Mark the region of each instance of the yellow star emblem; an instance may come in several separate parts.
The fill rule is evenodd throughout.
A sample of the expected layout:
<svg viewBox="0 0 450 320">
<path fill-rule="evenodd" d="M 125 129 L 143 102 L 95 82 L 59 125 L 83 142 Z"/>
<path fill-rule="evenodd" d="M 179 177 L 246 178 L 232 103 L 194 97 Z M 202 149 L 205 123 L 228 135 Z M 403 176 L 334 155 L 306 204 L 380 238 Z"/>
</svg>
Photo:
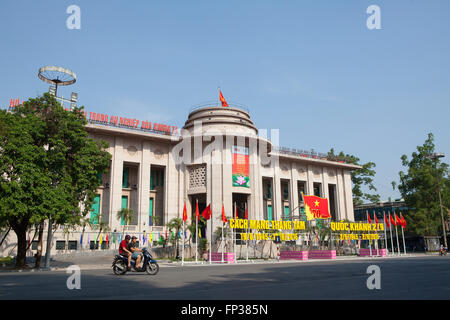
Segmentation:
<svg viewBox="0 0 450 320">
<path fill-rule="evenodd" d="M 316 200 L 315 202 L 315 206 L 318 207 L 319 205 L 319 201 Z"/>
</svg>

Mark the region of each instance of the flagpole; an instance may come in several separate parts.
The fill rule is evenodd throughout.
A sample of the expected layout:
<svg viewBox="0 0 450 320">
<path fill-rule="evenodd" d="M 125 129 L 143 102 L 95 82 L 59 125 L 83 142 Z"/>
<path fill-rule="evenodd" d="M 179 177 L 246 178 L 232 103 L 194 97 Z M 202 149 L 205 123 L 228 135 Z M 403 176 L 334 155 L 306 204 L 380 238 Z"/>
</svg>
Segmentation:
<svg viewBox="0 0 450 320">
<path fill-rule="evenodd" d="M 402 235 L 403 239 L 404 253 L 406 256 L 406 247 L 404 235 L 404 228 L 402 223 Z M 402 215 L 401 214 L 402 220 L 403 222 L 404 220 L 404 219 Z"/>
<path fill-rule="evenodd" d="M 245 212 L 247 212 L 247 232 L 246 247 L 246 260 L 248 263 L 248 241 L 249 243 L 248 234 L 249 229 L 248 216 L 247 207 L 247 203 L 245 203 Z"/>
<path fill-rule="evenodd" d="M 374 244 L 376 252 L 376 256 L 379 256 L 378 244 L 378 240 L 377 237 L 374 237 Z M 375 236 L 375 232 L 378 236 L 378 222 L 377 224 L 378 219 L 376 215 L 376 211 L 374 211 L 374 221 L 376 225 L 376 228 L 374 234 Z"/>
<path fill-rule="evenodd" d="M 209 255 L 209 264 L 212 264 L 211 257 L 212 253 L 212 249 L 213 233 L 213 216 L 212 209 L 210 206 L 210 228 L 211 226 L 210 234 L 210 238 Z M 212 201 L 210 205 L 212 206 Z"/>
<path fill-rule="evenodd" d="M 237 263 L 236 250 L 236 243 L 237 235 L 237 231 L 236 231 L 237 229 L 235 228 L 235 235 L 233 244 L 234 246 L 234 255 L 235 263 Z M 236 201 L 235 203 L 235 216 L 237 212 L 236 209 Z M 237 219 L 236 215 L 235 217 L 235 221 Z M 235 225 L 236 227 L 236 222 Z"/>
<path fill-rule="evenodd" d="M 195 216 L 196 222 L 196 247 L 195 262 L 198 263 L 198 222 L 197 211 L 196 212 Z M 196 210 L 197 210 L 198 204 L 198 199 L 196 199 Z"/>
<path fill-rule="evenodd" d="M 404 230 L 403 225 L 401 230 L 402 230 L 403 245 L 404 247 L 404 253 L 406 256 L 406 249 L 405 242 L 404 233 L 403 228 Z"/>
<path fill-rule="evenodd" d="M 392 227 L 393 226 L 392 223 L 390 212 L 389 213 L 390 229 L 391 246 L 391 254 L 393 255 L 395 254 L 394 249 L 393 242 Z"/>
<path fill-rule="evenodd" d="M 398 236 L 397 225 L 397 221 L 395 221 L 396 223 L 395 227 L 396 235 L 397 243 L 398 251 L 398 255 L 400 255 L 400 249 Z M 395 220 L 395 215 L 394 218 Z"/>
<path fill-rule="evenodd" d="M 384 218 L 384 222 L 383 220 L 384 228 L 385 242 L 385 246 L 386 252 L 388 248 L 387 247 L 387 242 L 386 227 L 386 216 L 384 211 L 383 210 Z M 387 255 L 387 252 L 386 253 Z"/>
<path fill-rule="evenodd" d="M 369 233 L 369 243 L 370 257 L 372 257 L 372 250 L 370 236 L 370 230 Z M 370 217 L 368 211 L 366 211 L 367 218 L 367 222 L 371 225 L 371 223 L 369 223 L 369 219 Z"/>
<path fill-rule="evenodd" d="M 185 229 L 185 222 L 183 218 L 183 235 L 182 240 L 183 238 L 182 243 L 182 267 L 184 264 L 184 255 L 185 239 L 185 233 L 184 235 Z"/>
<path fill-rule="evenodd" d="M 224 263 L 224 238 L 223 231 L 224 227 L 224 223 L 222 220 L 222 263 Z"/>
</svg>

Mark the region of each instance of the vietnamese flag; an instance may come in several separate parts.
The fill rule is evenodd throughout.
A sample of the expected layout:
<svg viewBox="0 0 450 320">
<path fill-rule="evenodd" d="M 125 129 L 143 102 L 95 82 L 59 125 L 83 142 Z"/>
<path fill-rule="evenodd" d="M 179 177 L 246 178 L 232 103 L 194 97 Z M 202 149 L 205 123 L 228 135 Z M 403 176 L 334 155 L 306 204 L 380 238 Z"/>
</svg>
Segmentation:
<svg viewBox="0 0 450 320">
<path fill-rule="evenodd" d="M 374 220 L 376 224 L 379 224 L 379 221 L 378 221 L 376 213 L 374 213 Z"/>
<path fill-rule="evenodd" d="M 392 217 L 390 213 L 389 212 L 389 217 L 390 221 L 393 226 L 397 226 L 396 222 L 395 221 Z"/>
<path fill-rule="evenodd" d="M 236 202 L 235 205 L 235 218 L 238 219 L 237 209 Z"/>
<path fill-rule="evenodd" d="M 201 215 L 207 220 L 209 220 L 210 219 L 212 214 L 210 206 L 210 203 L 204 210 Z"/>
<path fill-rule="evenodd" d="M 386 215 L 384 213 L 384 219 L 388 229 L 389 227 L 390 229 L 390 224 L 388 220 Z"/>
<path fill-rule="evenodd" d="M 198 204 L 198 200 L 196 203 L 196 208 L 195 215 L 197 222 L 199 219 L 199 213 Z"/>
<path fill-rule="evenodd" d="M 305 204 L 305 213 L 307 217 L 307 220 L 310 220 L 319 218 L 324 219 L 331 218 L 331 216 L 329 212 L 328 204 L 328 200 L 326 198 L 322 198 L 315 196 L 307 196 L 302 194 Z"/>
<path fill-rule="evenodd" d="M 372 222 L 369 214 L 368 211 L 366 211 L 367 215 L 367 219 L 369 224 L 373 223 Z"/>
<path fill-rule="evenodd" d="M 186 202 L 185 201 L 184 205 L 183 214 L 183 221 L 185 222 L 187 219 Z"/>
<path fill-rule="evenodd" d="M 228 105 L 225 99 L 222 94 L 221 90 L 219 90 L 219 98 L 222 104 L 222 107 L 228 107 Z"/>
<path fill-rule="evenodd" d="M 222 219 L 223 223 L 227 223 L 227 219 L 225 216 L 224 204 L 222 207 Z"/>
<path fill-rule="evenodd" d="M 397 213 L 394 213 L 395 217 L 395 219 L 396 225 L 400 225 L 403 226 L 401 221 L 396 214 Z"/>
<path fill-rule="evenodd" d="M 248 214 L 247 207 L 245 207 L 245 219 L 248 220 Z"/>
<path fill-rule="evenodd" d="M 404 228 L 406 227 L 406 221 L 400 212 L 401 220 L 403 229 Z"/>
</svg>

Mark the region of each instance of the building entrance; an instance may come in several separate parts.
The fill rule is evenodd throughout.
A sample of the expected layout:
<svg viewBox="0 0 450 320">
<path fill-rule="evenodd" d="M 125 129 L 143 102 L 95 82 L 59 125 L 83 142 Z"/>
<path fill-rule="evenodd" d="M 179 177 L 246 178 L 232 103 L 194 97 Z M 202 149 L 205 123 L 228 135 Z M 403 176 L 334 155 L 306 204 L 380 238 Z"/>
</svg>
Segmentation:
<svg viewBox="0 0 450 320">
<path fill-rule="evenodd" d="M 206 201 L 206 195 L 204 192 L 203 194 L 199 194 L 191 195 L 189 197 L 191 205 L 192 210 L 191 214 L 192 222 L 195 226 L 196 220 L 194 219 L 196 219 L 195 215 L 197 200 L 198 204 L 199 214 L 201 218 L 201 214 L 206 207 L 207 206 Z M 206 238 L 206 223 L 203 222 L 200 218 L 198 222 L 198 227 L 196 231 L 194 232 L 199 232 L 199 239 L 202 238 Z M 196 235 L 195 233 L 192 235 L 193 239 L 194 244 L 196 240 Z"/>
</svg>

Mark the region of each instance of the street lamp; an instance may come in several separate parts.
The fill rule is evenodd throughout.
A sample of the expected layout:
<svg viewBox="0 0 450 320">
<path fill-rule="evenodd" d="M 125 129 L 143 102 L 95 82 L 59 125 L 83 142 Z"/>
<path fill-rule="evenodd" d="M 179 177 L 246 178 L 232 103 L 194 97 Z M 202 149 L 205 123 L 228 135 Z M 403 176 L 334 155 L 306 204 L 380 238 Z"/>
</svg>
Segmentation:
<svg viewBox="0 0 450 320">
<path fill-rule="evenodd" d="M 446 230 L 444 221 L 444 217 L 443 213 L 441 196 L 440 189 L 439 176 L 436 170 L 436 178 L 437 182 L 438 192 L 440 207 L 441 218 L 442 222 L 443 232 L 444 244 L 445 248 L 449 248 L 447 247 Z M 445 154 L 441 153 L 434 153 L 427 156 L 426 157 L 434 160 L 435 164 L 435 169 L 437 169 L 437 160 L 440 158 L 445 157 Z"/>
</svg>

